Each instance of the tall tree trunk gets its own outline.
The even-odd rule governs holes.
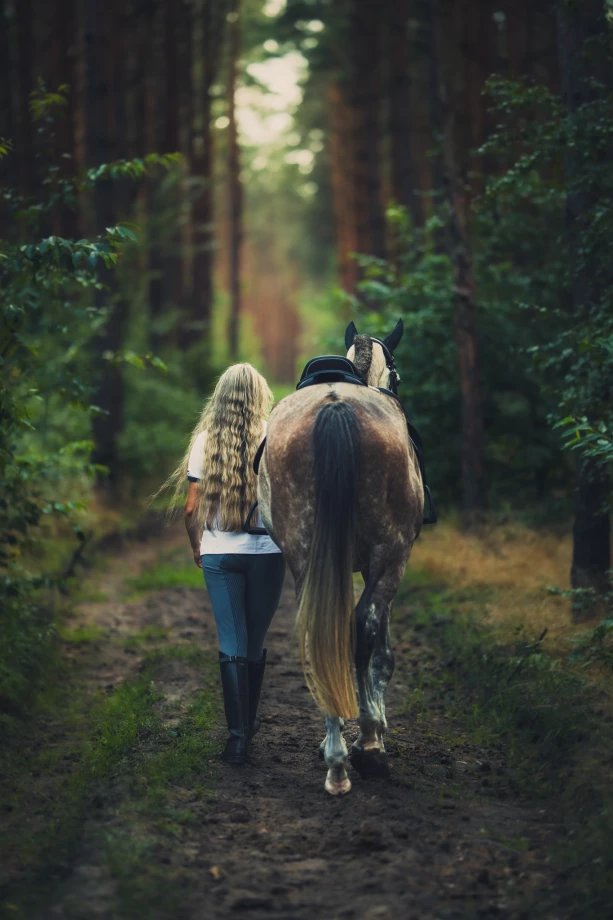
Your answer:
[[[333,209],[335,222],[338,270],[342,289],[348,293],[355,294],[358,277],[358,267],[356,261],[350,255],[358,250],[355,214],[355,191],[353,181],[352,152],[352,110],[347,100],[347,90],[337,81],[333,81],[327,90],[327,110],[330,129],[328,136]]]
[[[25,195],[31,194],[34,189],[36,171],[32,122],[29,109],[30,95],[34,87],[33,80],[33,64],[32,60],[33,34],[32,5],[31,0],[19,0],[14,6],[15,28],[14,50],[16,54],[16,69],[15,142],[15,149],[20,192]]]
[[[164,99],[164,10],[160,0],[153,0],[148,7],[145,21],[148,39],[144,45],[144,58],[141,68],[145,84],[145,124],[144,153],[160,152],[163,148],[165,107],[168,101]],[[159,174],[153,173],[147,177],[145,189],[148,249],[145,260],[149,278],[148,291],[148,339],[152,351],[158,352],[164,340],[159,327],[164,312],[165,296],[162,226],[159,211]]]
[[[193,233],[192,238],[193,252],[192,287],[183,341],[185,346],[200,341],[208,349],[210,342],[210,330],[213,296],[214,215],[213,210],[213,136],[211,128],[211,89],[217,73],[227,5],[219,0],[195,0],[196,17],[194,50],[196,55],[193,72],[195,79],[194,95],[195,105],[194,134],[191,152],[192,174],[199,181],[193,203]],[[206,383],[207,371],[200,360],[197,370],[202,382]]]
[[[241,305],[241,248],[243,231],[242,226],[242,186],[240,178],[240,154],[236,114],[236,94],[238,63],[241,44],[240,0],[231,0],[229,17],[229,62],[228,85],[228,221],[229,249],[229,273],[228,284],[230,296],[230,308],[228,328],[229,357],[235,361],[238,355],[239,333],[239,321]]]
[[[7,0],[0,0],[0,110],[4,115],[3,135],[5,140],[14,140],[15,110],[15,96],[13,89],[15,85],[14,74],[14,61],[10,51],[12,30]],[[16,168],[16,155],[13,150],[8,156],[0,160],[0,182],[9,186],[15,186]],[[0,238],[8,237],[12,229],[12,220],[9,215],[7,207],[0,208]]]
[[[505,0],[505,31],[507,39],[507,48],[510,76],[514,79],[519,79],[532,73],[532,63],[529,58],[529,36],[531,21],[531,11],[529,5],[523,0]]]
[[[381,188],[381,87],[380,63],[381,55],[381,15],[375,4],[352,0],[350,31],[352,59],[352,89],[351,96],[353,139],[353,155],[352,160],[355,195],[355,215],[358,253],[385,258],[385,219]]]
[[[386,19],[389,92],[389,123],[392,194],[395,202],[408,208],[416,227],[423,223],[423,201],[417,190],[417,181],[414,167],[412,141],[411,76],[413,62],[408,33],[412,4],[411,0],[387,0],[387,15]]]
[[[180,150],[182,154],[182,181],[180,191],[180,205],[179,222],[181,237],[179,242],[180,274],[179,284],[176,293],[178,300],[179,317],[178,344],[183,349],[189,348],[194,342],[194,331],[191,327],[194,311],[192,302],[193,280],[194,205],[191,199],[190,178],[195,172],[193,159],[194,147],[194,110],[201,98],[195,93],[193,50],[197,18],[194,5],[202,0],[179,0],[179,4],[175,7],[177,14],[178,65],[177,70]]]
[[[461,38],[464,86],[458,107],[462,113],[463,131],[460,147],[465,153],[465,177],[469,191],[469,203],[483,188],[484,161],[477,151],[485,140],[488,132],[488,105],[484,90],[485,82],[495,69],[496,55],[496,37],[494,31],[494,7],[491,0],[465,0],[457,6],[458,14],[457,33]],[[489,168],[494,167],[490,161]]]
[[[70,178],[75,176],[74,154],[76,142],[75,112],[77,104],[78,81],[77,62],[78,55],[77,40],[77,19],[76,0],[58,0],[55,6],[53,19],[55,26],[53,30],[53,67],[57,74],[57,83],[51,87],[56,90],[58,85],[64,84],[68,86],[68,105],[60,114],[56,130],[56,149],[59,155],[57,163],[61,178]],[[77,207],[71,202],[62,205],[58,210],[58,232],[68,238],[76,238],[79,232]]]
[[[180,129],[182,90],[182,83],[179,63],[181,51],[180,43],[182,38],[181,19],[177,17],[175,0],[164,0],[164,107],[163,150],[167,153],[173,153],[182,150],[182,139]],[[179,318],[183,300],[183,276],[182,233],[179,223],[183,206],[182,184],[180,178],[184,165],[173,169],[172,177],[177,181],[169,190],[169,204],[173,214],[173,229],[165,239],[163,263],[162,268],[164,280],[164,296],[166,308],[170,308]]]
[[[603,83],[609,93],[613,88],[613,75],[610,54],[610,37],[603,0],[584,0],[580,3],[567,1],[558,6],[559,53],[561,69],[562,96],[572,117],[582,106],[594,102],[601,94],[594,81]],[[577,465],[571,584],[575,589],[591,589],[601,596],[611,591],[610,571],[611,566],[610,519],[608,508],[610,493],[610,481],[604,470],[588,458],[580,458]],[[586,181],[588,172],[599,167],[599,152],[586,162],[585,151],[567,145],[565,162],[567,189],[566,219],[571,253],[573,277],[572,303],[576,317],[591,313],[598,309],[605,289],[610,283],[610,277],[595,265],[589,251],[584,248],[583,237],[595,207],[606,190],[598,187],[598,180]],[[575,619],[602,612],[605,608],[600,600],[590,606],[582,597],[572,604]],[[606,403],[612,394],[609,383],[603,382],[601,392],[592,394],[592,402]]]
[[[439,0],[435,0],[433,7],[435,34],[434,50],[439,89],[439,100],[443,132],[443,155],[444,183],[449,211],[447,230],[448,248],[453,270],[455,305],[455,334],[458,352],[462,406],[461,468],[463,521],[466,528],[478,525],[487,506],[485,474],[483,416],[476,311],[476,294],[468,225],[468,196],[457,149],[456,100],[452,103],[443,68],[442,39],[444,26]],[[464,149],[462,162],[466,163],[468,151]]]
[[[119,483],[119,465],[117,451],[118,437],[123,428],[124,386],[121,367],[103,356],[109,352],[114,353],[121,347],[123,340],[124,316],[115,301],[115,287],[113,274],[105,268],[98,268],[98,275],[106,290],[96,291],[96,307],[108,310],[108,319],[103,333],[98,340],[96,357],[97,389],[94,399],[103,414],[94,416],[92,424],[94,442],[93,461],[108,468],[108,478],[101,478],[100,483],[107,490],[116,491]],[[117,23],[108,21],[110,14],[109,6],[101,0],[84,0],[86,101],[87,105],[86,148],[87,166],[93,167],[112,160],[115,152],[113,143],[116,124],[115,100],[112,91],[113,84],[110,69],[112,59],[110,34],[121,26]],[[93,194],[93,232],[101,232],[115,223],[115,191],[110,180],[97,182]]]

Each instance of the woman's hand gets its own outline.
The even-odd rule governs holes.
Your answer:
[[[202,568],[202,560],[200,548],[196,549],[198,550],[193,549],[193,556],[195,564],[200,568]]]

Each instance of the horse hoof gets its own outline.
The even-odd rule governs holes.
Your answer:
[[[351,750],[350,759],[352,766],[363,779],[378,778],[386,779],[390,777],[390,771],[388,757],[385,751],[376,749],[366,751],[359,747],[353,745]]]
[[[346,775],[345,778],[339,781],[328,777],[326,778],[325,789],[330,795],[337,796],[343,796],[350,792],[352,786],[351,782]]]

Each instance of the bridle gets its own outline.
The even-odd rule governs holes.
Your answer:
[[[395,359],[392,353],[384,342],[378,338],[370,336],[371,340],[381,346],[386,363],[387,368],[390,372],[389,381],[389,389],[394,395],[398,396],[398,384],[400,380],[395,363]]]

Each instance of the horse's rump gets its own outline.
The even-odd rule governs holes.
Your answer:
[[[354,410],[360,433],[360,465],[357,488],[357,526],[360,558],[374,544],[388,545],[399,542],[410,547],[419,532],[423,514],[423,487],[414,452],[410,444],[403,412],[396,402],[373,390],[341,383],[326,386],[311,387],[288,396],[275,407],[268,423],[268,440],[259,476],[260,506],[265,525],[285,554],[296,581],[301,579],[301,568],[312,537],[315,506],[313,435],[317,414],[323,405],[332,401],[347,403]]]

